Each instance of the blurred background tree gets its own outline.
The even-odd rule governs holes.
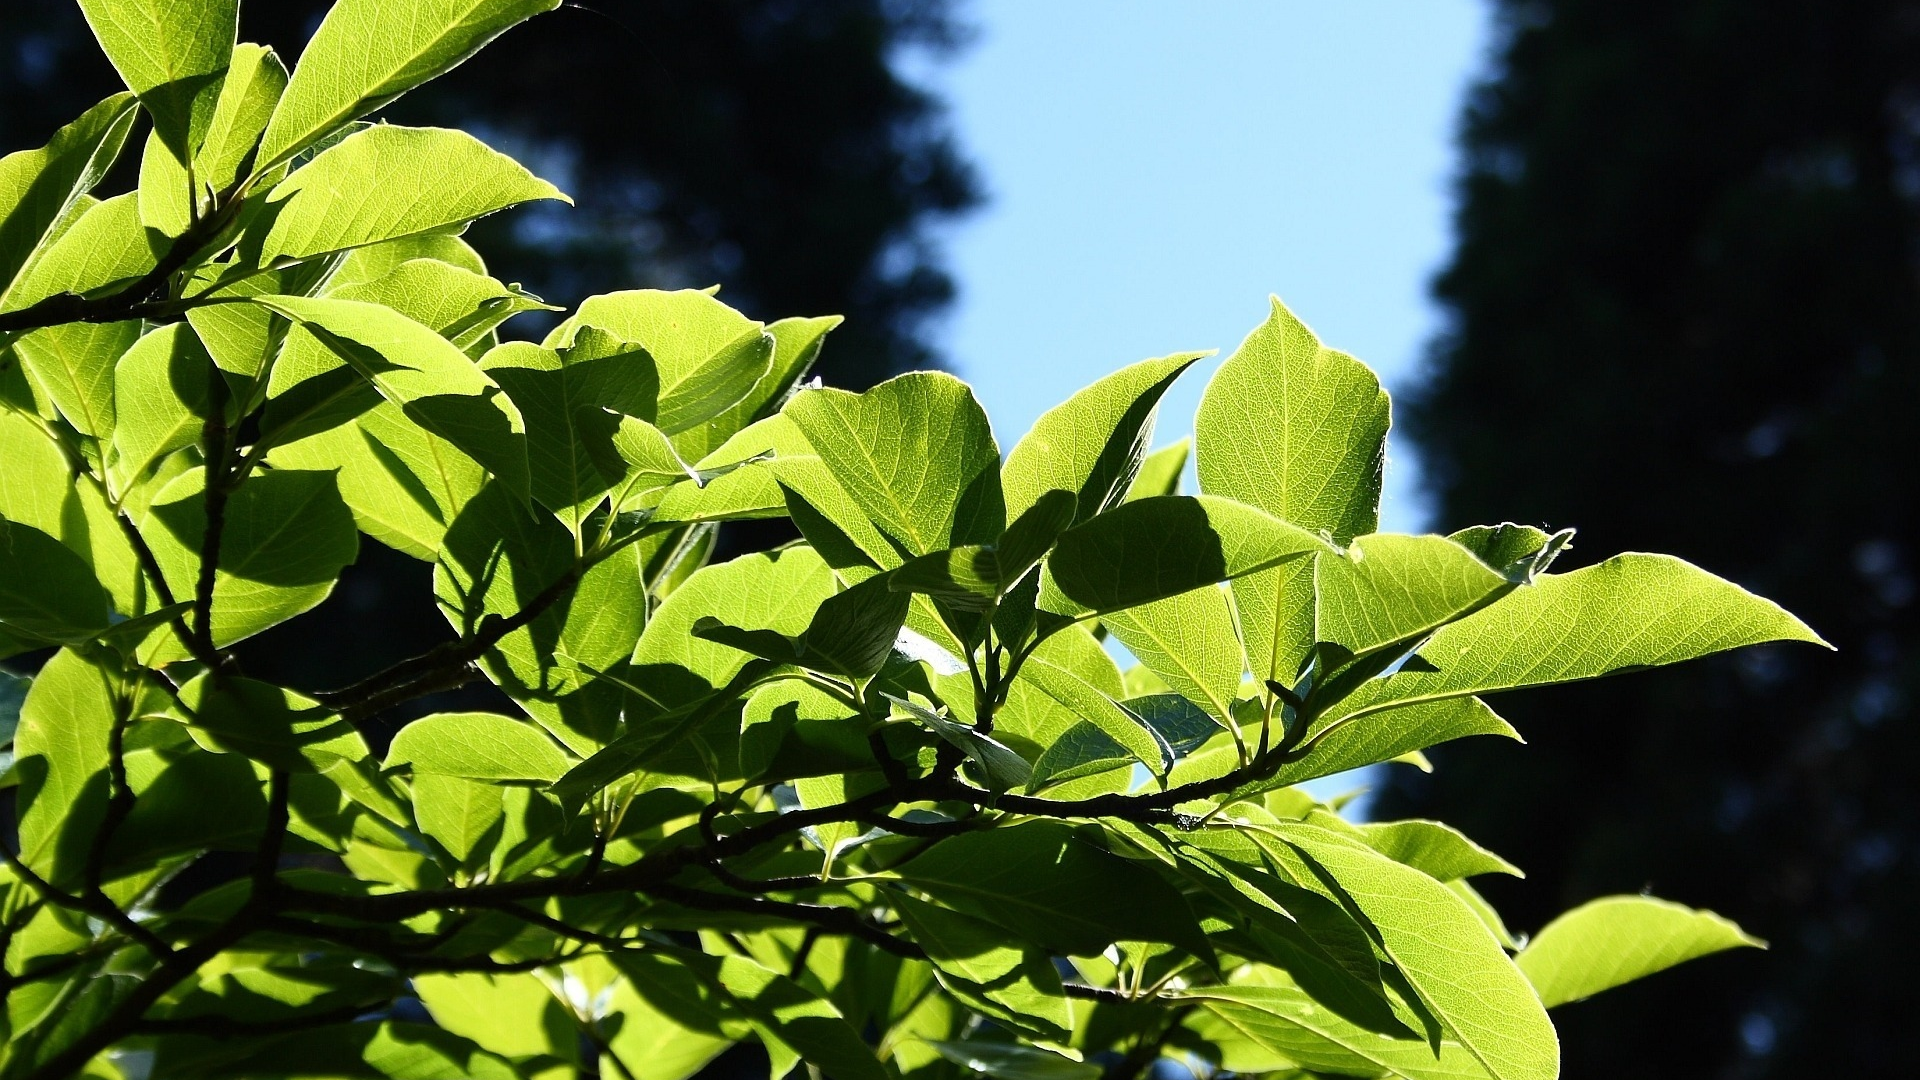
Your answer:
[[[1569,1078],[1911,1076],[1903,1032],[1916,1010],[1914,897],[1920,894],[1915,697],[1920,658],[1915,622],[1916,467],[1920,465],[1920,296],[1915,295],[1920,189],[1920,5],[1882,0],[1500,0],[1491,74],[1467,99],[1455,253],[1435,289],[1450,318],[1410,417],[1445,529],[1517,513],[1523,521],[1582,527],[1576,561],[1626,549],[1670,550],[1780,601],[1831,639],[1838,655],[1778,652],[1497,704],[1530,741],[1442,747],[1433,777],[1395,777],[1380,812],[1441,816],[1527,869],[1528,881],[1487,886],[1520,929],[1538,929],[1548,912],[1599,894],[1643,889],[1723,911],[1773,942],[1773,949],[1666,976],[1560,1013]]]
[[[403,98],[379,115],[395,123],[453,126],[473,131],[568,191],[577,204],[527,207],[483,220],[469,234],[495,275],[569,308],[590,294],[636,287],[721,287],[724,300],[757,319],[842,313],[848,320],[833,333],[815,371],[831,385],[858,390],[904,370],[941,365],[927,330],[954,295],[931,230],[978,202],[976,180],[958,150],[939,102],[900,76],[905,58],[939,59],[964,43],[949,0],[589,0],[521,25],[451,74]],[[448,638],[451,632],[429,600],[431,567],[364,540],[359,558],[326,606],[334,617],[260,636],[241,647],[248,670],[311,690],[323,671],[371,671]],[[41,146],[56,128],[121,86],[72,0],[0,0],[0,149]],[[271,44],[290,68],[331,0],[248,0],[242,4],[240,40]],[[780,524],[729,526],[720,558],[787,539]],[[418,704],[416,712],[505,702],[479,686]],[[140,155],[127,153],[106,190],[131,188]],[[550,323],[525,315],[505,328],[508,336],[539,336]],[[384,718],[395,728],[412,714]]]

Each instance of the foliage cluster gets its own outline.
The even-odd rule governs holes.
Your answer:
[[[1777,606],[1676,559],[1638,554],[1551,574],[1570,536],[1509,524],[1429,537],[1375,532],[1389,405],[1371,371],[1321,343],[1278,303],[1207,387],[1192,448],[1202,494],[1177,495],[1188,444],[1147,454],[1159,397],[1202,353],[1144,361],[1097,382],[1047,414],[1004,456],[967,385],[943,373],[909,373],[859,394],[799,384],[837,320],[752,321],[705,292],[621,292],[590,298],[539,343],[499,339],[506,319],[547,305],[493,278],[458,234],[475,217],[561,192],[465,133],[359,120],[557,0],[339,0],[290,74],[270,51],[235,41],[236,0],[81,0],[128,87],[0,170],[0,648],[53,651],[31,680],[8,677],[17,843],[5,857],[6,1077],[688,1077],[733,1043],[758,1042],[778,1078],[802,1063],[835,1080],[1130,1077],[1169,1053],[1233,1073],[1547,1080],[1559,1071],[1549,1008],[1748,938],[1725,919],[1643,897],[1606,898],[1570,912],[1529,941],[1509,933],[1467,879],[1515,868],[1436,821],[1351,823],[1296,785],[1471,734],[1513,735],[1480,695],[1652,666],[1765,640],[1819,640]],[[320,604],[364,536],[433,564],[433,591],[457,638],[340,689],[311,694],[247,677],[229,647]],[[389,709],[484,676],[518,713],[435,713],[372,746],[368,722]],[[720,522],[789,516],[803,542],[706,566]],[[140,116],[149,122],[136,191],[92,196]],[[1141,660],[1123,672],[1101,642],[1110,635]]]

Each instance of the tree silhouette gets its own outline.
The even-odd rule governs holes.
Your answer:
[[[1411,416],[1447,528],[1519,511],[1527,522],[1581,526],[1583,550],[1670,549],[1781,600],[1838,645],[1838,655],[1763,653],[1697,670],[1534,697],[1503,708],[1532,744],[1443,747],[1434,777],[1396,777],[1381,810],[1442,815],[1527,869],[1528,882],[1488,890],[1535,930],[1547,912],[1599,893],[1645,888],[1723,910],[1774,943],[1711,972],[1685,972],[1561,1014],[1570,1077],[1890,1075],[1907,1055],[1893,1040],[1917,1000],[1906,970],[1917,950],[1908,907],[1916,886],[1916,688],[1914,403],[1920,400],[1920,296],[1915,295],[1916,205],[1920,189],[1920,5],[1862,0],[1789,0],[1766,4],[1507,0],[1497,5],[1498,60],[1465,111],[1458,250],[1435,288],[1452,319]]]

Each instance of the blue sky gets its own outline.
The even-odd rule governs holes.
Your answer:
[[[975,0],[961,9],[979,30],[975,45],[926,80],[949,101],[962,146],[981,171],[991,202],[947,237],[961,296],[939,337],[957,371],[975,383],[1005,448],[1044,410],[1119,365],[1179,350],[1232,347],[1265,316],[1267,295],[1275,292],[1329,343],[1371,362],[1392,388],[1407,385],[1436,322],[1426,283],[1448,251],[1452,136],[1463,91],[1483,56],[1486,12],[1474,0]],[[1402,446],[1391,457],[1385,527],[1408,531],[1423,526],[1411,456]],[[1163,405],[1159,443],[1185,435],[1214,359],[1191,371]]]

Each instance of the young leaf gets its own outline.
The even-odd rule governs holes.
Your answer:
[[[99,183],[118,156],[134,121],[136,100],[133,94],[123,93],[110,96],[58,131],[43,149],[12,152],[0,160],[0,310],[8,307],[19,273],[78,200]]]
[[[1327,553],[1316,560],[1316,641],[1337,644],[1355,655],[1410,638],[1457,618],[1489,602],[1511,586],[1507,579],[1463,547],[1443,537],[1375,534],[1355,538],[1341,554]]]
[[[1166,496],[1130,502],[1062,533],[1047,563],[1047,579],[1040,606],[1065,613],[1119,611],[1257,571],[1327,548],[1323,540],[1246,504],[1213,497]]]
[[[180,163],[191,161],[208,127],[236,39],[239,0],[80,0],[80,6],[107,56],[153,118],[155,132]]]
[[[1389,411],[1388,399],[1372,372],[1351,356],[1327,348],[1274,297],[1270,316],[1219,369],[1205,391],[1196,421],[1198,475],[1202,492],[1245,502],[1314,533],[1327,533],[1337,545],[1375,530]],[[1239,580],[1232,587],[1249,661],[1256,680],[1275,679],[1291,686],[1313,641],[1311,566],[1298,563]]]
[[[288,72],[277,54],[267,46],[244,43],[234,46],[226,75],[202,143],[194,159],[195,179],[203,190],[223,191],[241,178],[241,170],[250,160],[288,82]]]
[[[272,213],[270,229],[261,240],[257,263],[266,266],[447,228],[527,201],[549,199],[571,202],[560,190],[462,131],[377,125],[356,133],[321,153],[274,188],[269,197]],[[431,181],[435,177],[459,177],[458,184]]]
[[[1814,632],[1775,604],[1673,557],[1628,553],[1568,574],[1548,575],[1436,633],[1420,653],[1432,670],[1406,670],[1365,684],[1325,715],[1334,723],[1395,706],[1506,689],[1591,678],[1622,670],[1663,665],[1749,644],[1780,640],[1826,644]]]
[[[1064,490],[1078,496],[1076,524],[1118,505],[1125,498],[1137,474],[1151,438],[1157,406],[1163,393],[1190,365],[1211,353],[1183,353],[1131,365],[1090,385],[1041,416],[1008,455],[1002,473],[1009,516],[1018,516],[1050,489]]]
[[[1718,915],[1646,896],[1615,896],[1593,900],[1554,919],[1514,959],[1548,1008],[1578,1000],[1693,959],[1735,947],[1765,947],[1764,943]]]
[[[409,723],[394,738],[385,762],[386,769],[408,766],[414,771],[477,780],[551,783],[565,773],[571,764],[563,750],[535,726],[497,713],[436,713]]]
[[[1359,360],[1323,346],[1309,328],[1273,297],[1271,314],[1222,365],[1205,390],[1196,422],[1199,479],[1202,491],[1248,503],[1312,532],[1328,532],[1338,545],[1375,529],[1389,415],[1388,399],[1374,374]]]
[[[503,31],[533,15],[556,8],[561,0],[419,0],[400,6],[381,0],[337,0],[310,40],[266,130],[254,171],[256,176],[285,161],[344,124],[393,101],[407,91],[455,67]]]
[[[994,541],[1005,528],[998,451],[986,418],[967,384],[943,373],[915,372],[889,380],[860,395],[829,389],[803,391],[789,402],[784,410],[846,493],[912,555],[922,555],[951,546]]]

